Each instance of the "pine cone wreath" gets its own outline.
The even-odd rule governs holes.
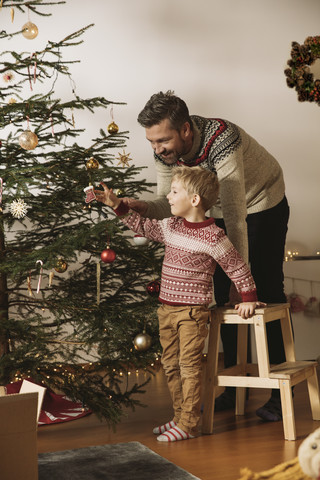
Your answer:
[[[295,41],[291,42],[291,57],[287,62],[288,67],[284,71],[286,78],[286,83],[289,88],[295,88],[298,95],[298,101],[301,102],[307,101],[314,102],[320,106],[320,79],[315,78],[313,73],[310,71],[310,67],[316,60],[320,58],[320,36],[309,36],[302,45]]]

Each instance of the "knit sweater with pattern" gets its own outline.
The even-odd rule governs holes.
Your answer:
[[[191,151],[179,159],[177,163],[192,166],[197,165],[215,172],[220,183],[220,195],[217,203],[209,213],[215,218],[224,218],[229,239],[247,263],[248,259],[248,251],[246,218],[247,214],[257,213],[273,207],[281,201],[285,194],[285,188],[282,170],[275,158],[269,153],[255,140],[239,127],[232,123],[225,120],[213,118],[209,119],[198,116],[191,116],[193,129],[193,145]],[[157,172],[157,191],[158,199],[153,202],[148,202],[148,208],[145,217],[161,219],[171,215],[166,196],[170,190],[172,166],[167,166],[159,155],[154,154]]]
[[[213,276],[217,261],[229,277],[234,283],[243,301],[257,301],[255,284],[248,267],[229,240],[222,229],[216,226],[213,217],[199,223],[192,223],[180,217],[172,217],[161,220],[144,218],[121,203],[116,212],[121,218],[122,222],[135,232],[152,240],[165,244],[165,253],[162,268],[160,292],[159,298],[160,302],[172,305],[208,305],[212,302],[213,290]]]

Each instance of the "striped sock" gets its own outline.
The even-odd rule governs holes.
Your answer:
[[[190,439],[195,438],[195,437],[188,433],[183,431],[177,425],[169,430],[162,434],[157,437],[157,440],[161,442],[173,442],[177,441]]]
[[[156,427],[153,429],[153,433],[157,435],[161,434],[171,429],[171,428],[176,426],[176,422],[174,422],[173,420],[163,425]]]

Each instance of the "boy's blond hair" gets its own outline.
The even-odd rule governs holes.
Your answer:
[[[211,171],[198,166],[194,167],[183,166],[173,167],[172,174],[172,181],[175,180],[179,181],[188,194],[198,194],[200,197],[202,206],[206,212],[209,209],[216,203],[219,192],[219,185],[217,177],[215,173]]]

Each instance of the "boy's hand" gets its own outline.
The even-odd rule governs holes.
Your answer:
[[[101,202],[108,206],[113,208],[114,209],[118,208],[121,202],[121,199],[116,196],[111,189],[108,188],[107,185],[102,182],[100,182],[100,183],[103,188],[103,190],[97,190],[95,189],[94,191],[97,201]]]
[[[235,309],[238,310],[238,314],[244,319],[247,319],[253,316],[257,307],[264,307],[267,305],[266,303],[257,301],[258,302],[243,302],[235,305]]]

